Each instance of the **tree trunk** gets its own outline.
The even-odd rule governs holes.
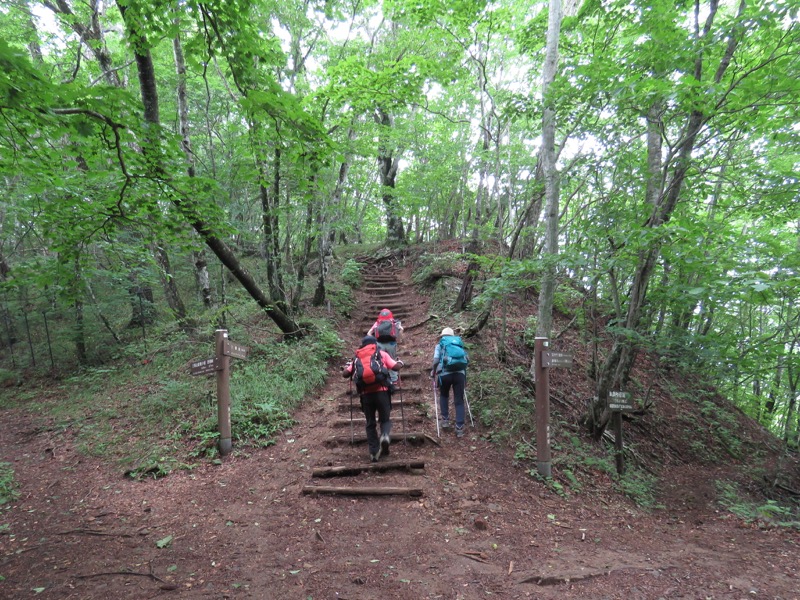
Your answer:
[[[153,250],[160,267],[160,274],[168,306],[172,312],[173,316],[178,322],[183,323],[186,319],[186,310],[177,287],[168,255],[164,248],[157,244]]]
[[[109,85],[119,88],[123,87],[117,72],[114,68],[112,59],[107,47],[100,23],[100,6],[98,0],[89,0],[88,4],[91,10],[91,20],[88,26],[80,23],[66,0],[45,0],[43,4],[56,14],[62,16],[65,22],[78,36],[85,45],[92,53],[99,64],[104,77]]]
[[[385,206],[387,221],[387,236],[386,241],[389,246],[398,246],[407,244],[402,220],[396,212],[395,199],[393,193],[399,161],[399,157],[394,157],[394,150],[388,146],[387,138],[389,137],[387,131],[382,137],[378,153],[378,160],[382,189],[382,199]],[[388,129],[392,127],[393,123],[389,114],[379,107],[376,111],[375,118],[379,125]]]
[[[192,151],[186,83],[186,66],[180,36],[173,37],[173,51],[177,80],[176,94],[178,106],[179,128],[181,136],[181,145],[187,164],[187,173],[190,178],[194,178],[196,174],[194,156]],[[207,262],[204,249],[192,251],[195,279],[204,307],[209,310],[213,305]],[[177,18],[175,23],[179,25]]]
[[[540,288],[536,337],[550,338],[552,327],[552,314],[556,281],[556,266],[555,261],[558,254],[559,206],[559,175],[556,166],[555,131],[556,126],[554,101],[550,96],[550,88],[555,78],[558,61],[558,48],[562,15],[561,0],[550,0],[546,53],[543,74],[542,94],[544,99],[542,125],[542,150],[546,205],[545,216],[546,227],[545,246],[546,259]]]
[[[272,184],[269,189],[262,182],[259,186],[262,208],[262,214],[264,234],[264,243],[268,285],[271,297],[278,308],[285,312],[287,310],[285,293],[281,271],[279,225],[280,184],[281,154],[280,148],[275,148],[273,156],[273,169]],[[266,181],[267,174],[263,161],[259,160],[261,177],[261,182]]]

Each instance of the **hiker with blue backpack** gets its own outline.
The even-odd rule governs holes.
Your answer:
[[[430,375],[439,389],[439,395],[440,417],[439,426],[444,429],[450,427],[449,408],[449,393],[452,386],[455,408],[455,435],[460,438],[464,435],[465,413],[465,397],[466,373],[469,360],[468,354],[464,347],[461,337],[455,335],[453,329],[446,326],[441,333],[440,339],[434,350],[432,369]]]

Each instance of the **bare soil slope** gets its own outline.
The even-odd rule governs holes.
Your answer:
[[[425,324],[428,299],[410,285],[410,268],[398,268],[395,284],[375,273],[359,296],[362,317],[352,320],[343,334],[354,348],[384,303],[400,315],[406,328],[399,355],[407,364],[393,414],[395,442],[381,463],[423,461],[425,467],[330,478],[314,477],[315,468],[370,465],[365,444],[349,442],[364,435],[362,422],[350,427],[348,384],[334,367],[319,398],[309,399],[296,414],[297,424],[269,449],[238,450],[219,465],[207,465],[159,480],[139,482],[126,479],[106,465],[77,453],[71,431],[54,431],[46,420],[19,408],[2,412],[0,432],[0,460],[13,463],[23,495],[3,517],[9,529],[0,533],[0,598],[261,598],[314,599],[643,598],[800,598],[800,535],[797,531],[745,524],[718,509],[714,481],[742,468],[735,464],[698,465],[680,459],[680,444],[663,429],[654,433],[675,449],[643,450],[644,459],[662,463],[661,509],[647,513],[613,492],[602,474],[578,496],[561,497],[514,465],[510,451],[487,440],[479,425],[457,440],[451,430],[437,439],[428,369],[436,337]],[[374,496],[310,493],[324,486],[407,490],[406,494]]]

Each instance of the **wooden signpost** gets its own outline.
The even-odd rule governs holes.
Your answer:
[[[608,407],[612,412],[612,426],[615,437],[615,461],[618,474],[623,474],[625,469],[623,450],[624,449],[622,431],[622,412],[630,412],[636,409],[632,398],[629,392],[615,391],[608,392]]]
[[[536,435],[537,455],[537,468],[540,475],[544,477],[552,477],[552,472],[550,442],[550,428],[549,369],[555,367],[572,367],[573,359],[571,353],[555,352],[548,350],[549,340],[543,337],[536,337],[534,351],[534,366],[537,431]]]
[[[199,375],[216,374],[218,409],[218,425],[220,434],[219,447],[220,454],[224,456],[230,453],[232,449],[231,433],[230,400],[230,358],[247,359],[248,347],[229,341],[227,330],[221,329],[215,331],[215,356],[210,358],[190,363],[190,371],[192,375]]]

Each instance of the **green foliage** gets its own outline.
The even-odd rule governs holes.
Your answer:
[[[737,418],[732,413],[709,400],[703,400],[700,405],[700,413],[706,420],[710,426],[710,431],[723,447],[730,456],[734,458],[740,458],[742,453],[742,441],[737,432],[739,430]]]
[[[352,259],[348,259],[343,265],[339,279],[345,284],[354,289],[360,288],[362,284],[363,279],[361,271],[364,265],[364,264]]]
[[[416,264],[416,268],[412,276],[412,281],[419,285],[429,284],[436,281],[444,275],[448,275],[453,276],[458,270],[464,259],[463,254],[452,252],[443,252],[445,253],[427,254],[423,255]]]
[[[758,523],[762,525],[784,527],[800,530],[800,508],[796,505],[792,507],[782,505],[773,500],[767,500],[766,503],[760,504],[747,499],[733,482],[715,481],[720,505],[733,514],[749,523]]]
[[[516,436],[523,432],[531,429],[535,419],[533,398],[520,387],[513,377],[506,370],[485,368],[471,373],[469,377],[469,398],[472,410],[481,423],[491,429],[501,431],[506,435]]]
[[[639,506],[646,509],[663,508],[662,505],[657,504],[655,496],[655,490],[658,478],[643,471],[632,468],[628,468],[622,476],[617,476],[614,483],[614,487],[623,493]]]
[[[14,471],[10,463],[0,462],[0,506],[10,502],[17,498],[19,494],[18,488],[19,486],[14,477]]]
[[[525,327],[522,334],[524,343],[529,349],[533,350],[535,346],[535,341],[538,324],[538,319],[537,315],[531,315],[526,318]]]

